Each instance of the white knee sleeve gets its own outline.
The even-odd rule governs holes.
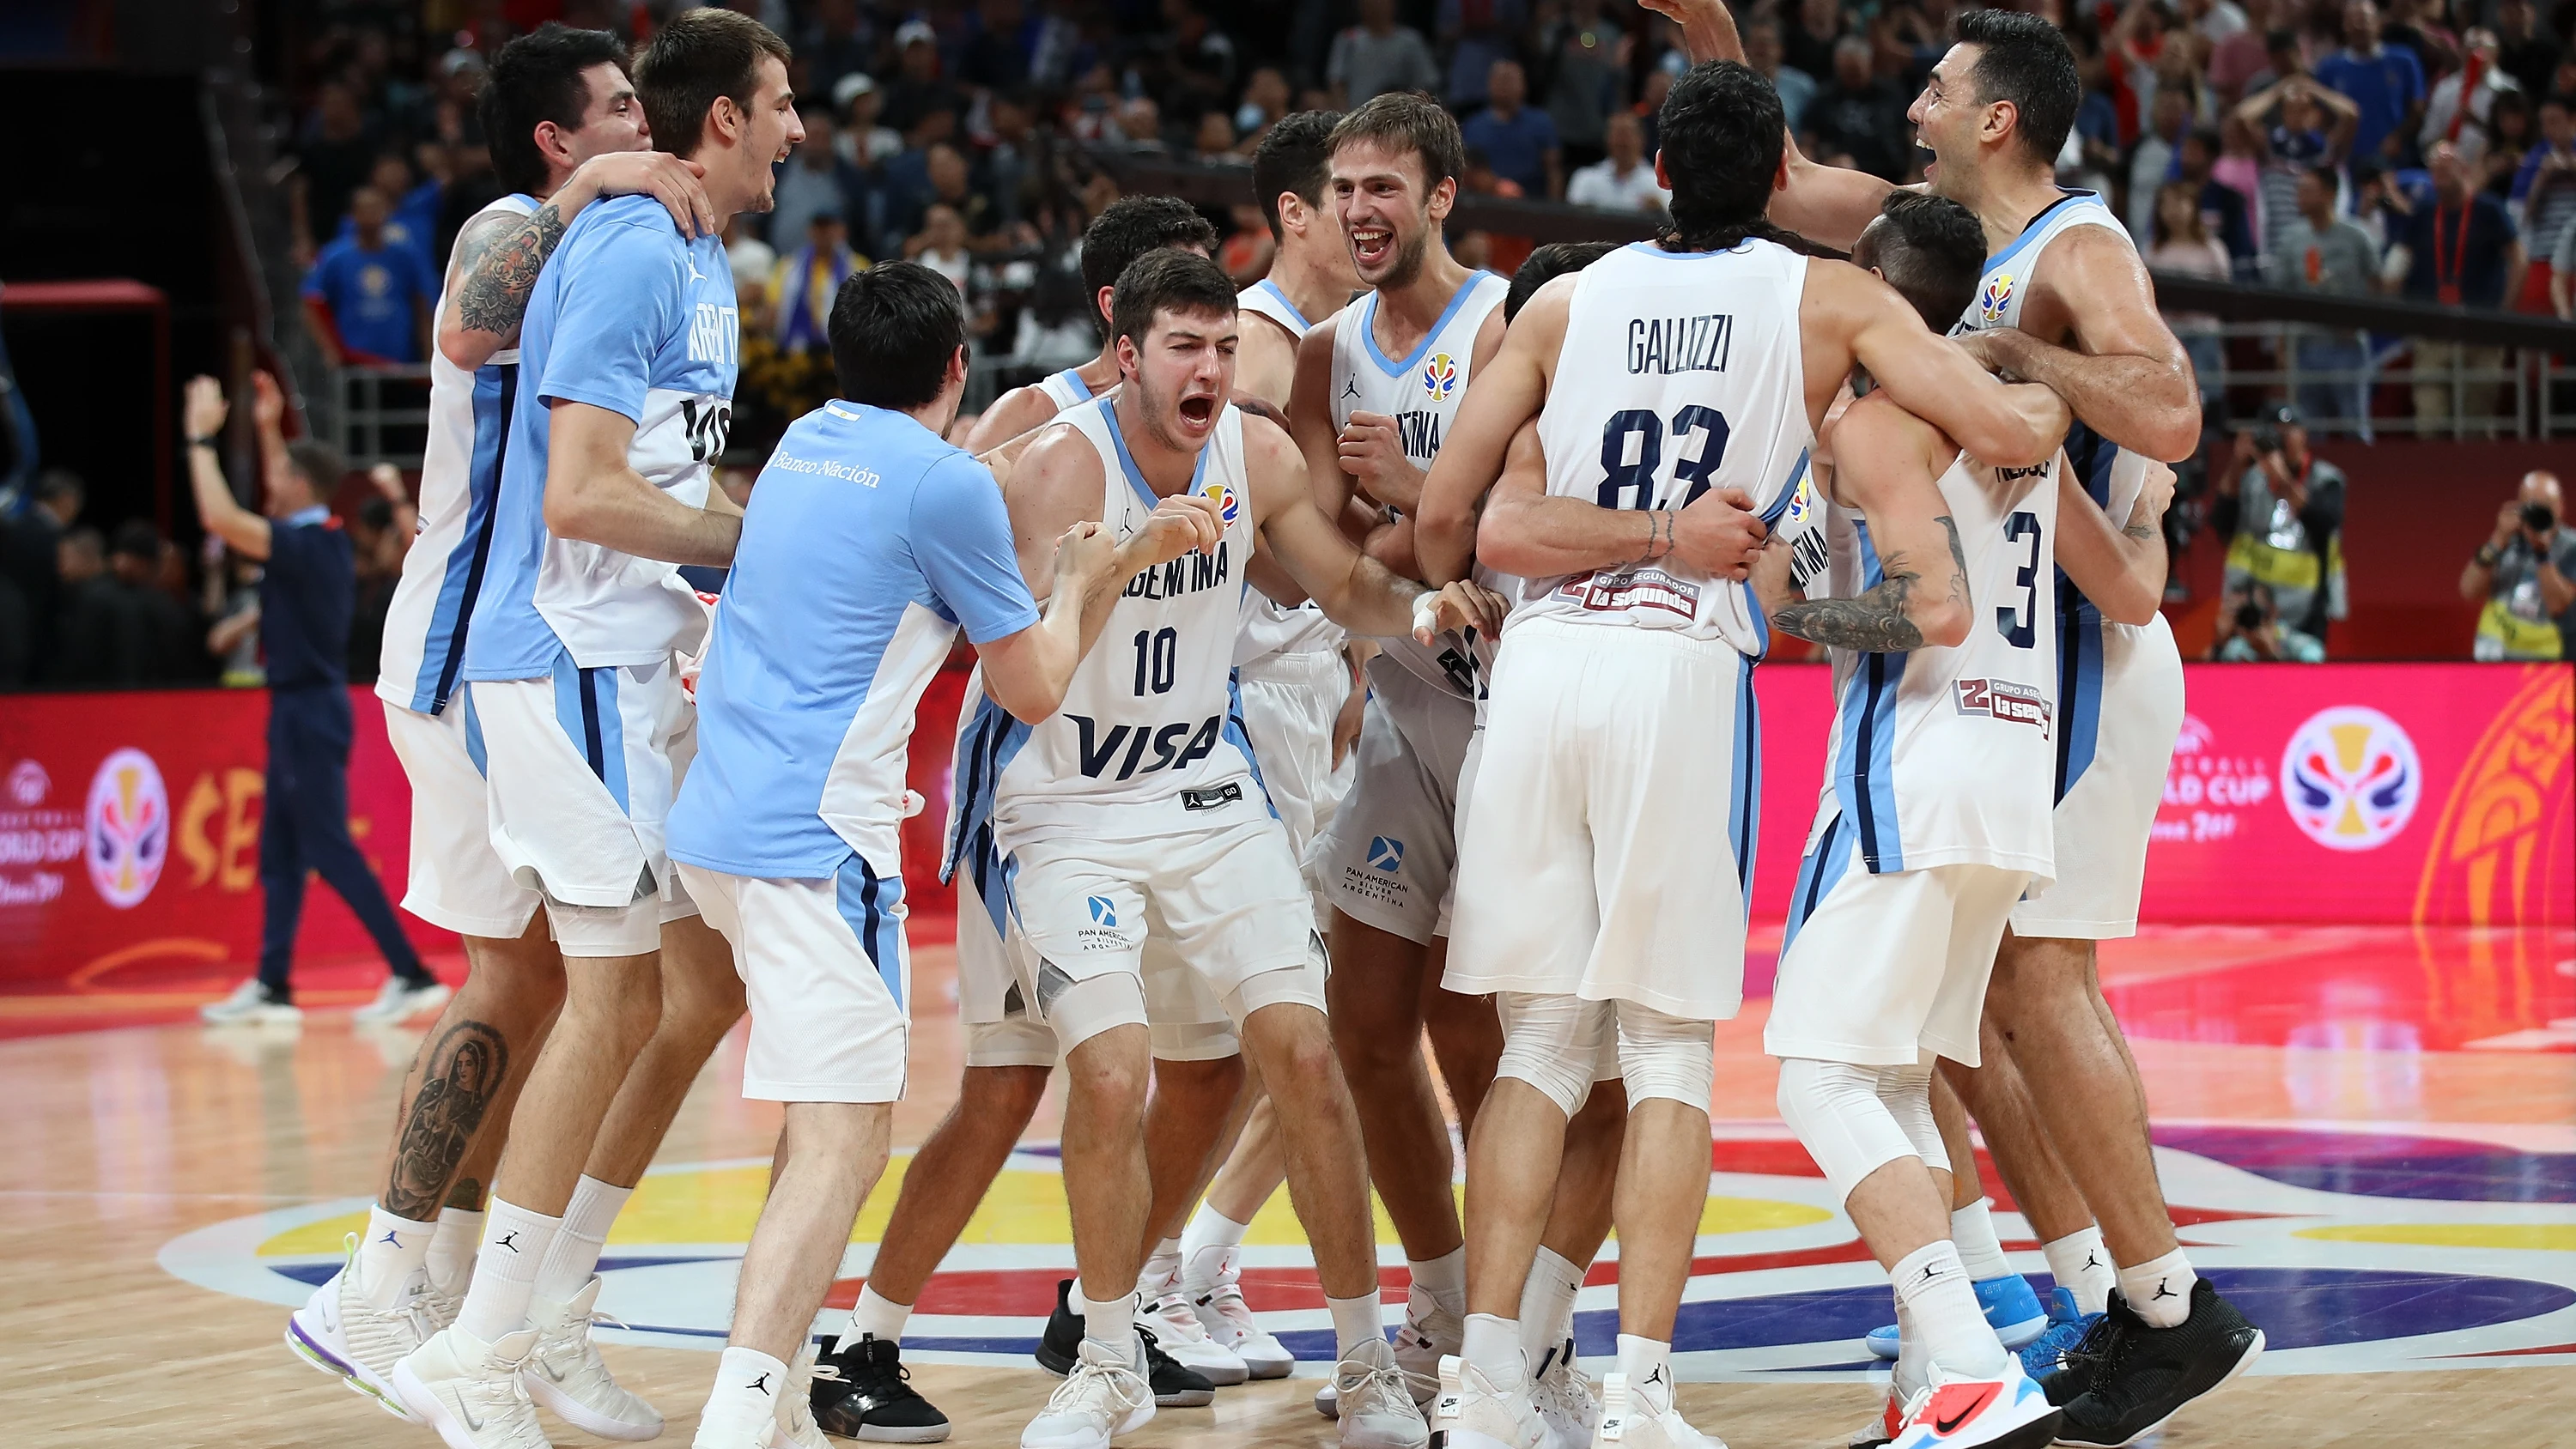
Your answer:
[[[1076,982],[1062,991],[1044,1007],[1045,1021],[1053,1027],[1061,1053],[1068,1054],[1090,1038],[1122,1025],[1145,1025],[1148,1020],[1141,981],[1136,976],[1116,970]]]
[[[1537,1089],[1570,1118],[1586,1101],[1595,1077],[1595,1060],[1613,1031],[1611,1003],[1582,1000],[1569,995],[1545,995],[1505,991],[1496,995],[1496,1007],[1505,1042],[1495,1075],[1520,1080]]]
[[[1787,1058],[1782,1060],[1776,1102],[1783,1117],[1824,1173],[1839,1199],[1846,1199],[1863,1180],[1884,1164],[1919,1152],[1878,1093],[1880,1069],[1806,1058]]]
[[[1616,1011],[1618,1058],[1631,1109],[1649,1098],[1659,1097],[1677,1101],[1701,1111],[1707,1111],[1713,1089],[1713,1022],[1668,1016],[1629,1001],[1620,1001]]]
[[[1951,1163],[1930,1106],[1929,1092],[1931,1068],[1927,1066],[1879,1068],[1878,1095],[1928,1169],[1951,1171]]]

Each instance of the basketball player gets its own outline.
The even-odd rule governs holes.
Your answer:
[[[1379,641],[1349,795],[1313,848],[1331,915],[1333,1038],[1359,1107],[1373,1183],[1404,1248],[1412,1283],[1396,1349],[1420,1401],[1436,1393],[1438,1358],[1456,1352],[1466,1294],[1463,1243],[1453,1192],[1455,1154],[1419,1045],[1427,1024],[1462,1121],[1473,1121],[1498,1050],[1489,1007],[1439,991],[1454,850],[1455,791],[1475,718],[1479,647],[1490,655],[1491,639],[1444,638],[1427,647],[1407,635]],[[1409,515],[1469,385],[1502,341],[1505,280],[1464,267],[1449,254],[1441,230],[1455,200],[1465,152],[1455,121],[1428,97],[1389,92],[1345,115],[1330,135],[1333,205],[1366,297],[1317,324],[1301,343],[1288,417],[1325,514],[1339,519],[1349,498]]]
[[[1119,378],[1114,341],[1109,335],[1108,316],[1114,284],[1136,257],[1158,247],[1177,247],[1212,256],[1219,240],[1213,227],[1188,204],[1172,196],[1123,197],[1102,210],[1084,230],[1079,256],[1084,285],[1094,304],[1093,324],[1102,337],[1102,352],[1091,361],[1005,393],[975,421],[964,443],[968,452],[981,455],[1050,421],[1060,411],[1086,401],[1114,386]]]
[[[691,164],[648,148],[649,134],[616,37],[549,24],[508,44],[494,61],[479,103],[499,179],[513,191],[478,213],[462,228],[439,307],[445,345],[431,363],[431,427],[421,475],[419,528],[389,609],[379,681],[390,739],[414,788],[407,911],[462,936],[470,974],[430,1031],[401,1088],[390,1169],[351,1264],[320,1288],[287,1328],[289,1347],[399,1411],[389,1380],[394,1363],[454,1317],[483,1223],[483,1203],[514,1098],[564,992],[560,958],[536,917],[537,893],[515,882],[491,849],[482,783],[471,760],[456,678],[468,618],[483,579],[481,546],[489,527],[517,361],[514,344],[528,292],[567,220],[604,195],[654,192],[684,228],[699,226],[705,203]],[[601,1383],[568,1367],[589,1356],[587,1313],[537,1352],[568,1366],[556,1388],[586,1397]],[[470,297],[478,326],[467,326],[460,307]]]
[[[1676,84],[1662,112],[1659,180],[1671,190],[1674,229],[1662,242],[1628,247],[1539,291],[1455,421],[1460,439],[1509,439],[1534,410],[1546,463],[1544,494],[1513,478],[1490,499],[1477,539],[1486,564],[1527,578],[1493,694],[1460,871],[1459,931],[1446,982],[1451,991],[1499,992],[1506,1053],[1469,1153],[1474,1258],[1456,1442],[1534,1446],[1545,1433],[1531,1408],[1515,1313],[1551,1202],[1565,1125],[1612,1050],[1630,1103],[1614,1210],[1621,1244],[1619,1371],[1604,1382],[1602,1436],[1657,1448],[1707,1442],[1674,1409],[1669,1343],[1705,1194],[1713,1025],[1740,1006],[1744,897],[1759,791],[1748,671],[1766,636],[1742,577],[1768,526],[1791,507],[1818,420],[1857,361],[1897,400],[2007,467],[2047,457],[2064,414],[2040,389],[2007,390],[1925,328],[1890,288],[1846,264],[1809,260],[1772,240],[1760,214],[1781,164],[1779,99],[1757,72],[1724,63],[1697,66]]]
[[[961,629],[980,654],[984,687],[1018,718],[1034,723],[1052,715],[1123,580],[1220,536],[1211,504],[1169,499],[1122,550],[1095,522],[1068,529],[1052,556],[1053,592],[1043,620],[1015,557],[1010,520],[988,472],[941,439],[965,390],[965,320],[955,286],[928,268],[898,261],[852,277],[840,289],[828,323],[841,397],[789,428],[756,487],[697,691],[703,740],[672,816],[672,854],[696,898],[725,933],[754,999],[745,1095],[788,1103],[777,1172],[744,1261],[730,1337],[695,1440],[700,1449],[765,1449],[808,1413],[803,1396],[787,1394],[791,1359],[813,1360],[805,1333],[837,1269],[858,1209],[887,1162],[893,1105],[906,1084],[909,967],[898,843],[906,737],[920,695]]]
[[[518,881],[538,890],[565,963],[566,1003],[524,1087],[475,1272],[456,1319],[395,1367],[395,1391],[455,1449],[530,1449],[544,1441],[521,1377],[539,1333],[527,1325],[533,1296],[572,1301],[586,1320],[599,1244],[697,1065],[653,1052],[675,1021],[740,1012],[740,984],[668,868],[663,828],[688,730],[673,650],[696,643],[707,614],[671,565],[727,563],[740,529],[737,515],[706,510],[711,462],[721,451],[738,356],[732,277],[713,227],[685,236],[656,200],[629,196],[584,209],[539,278],[522,323],[522,366],[489,549],[490,577],[470,617],[463,663],[470,726],[482,739],[493,847]],[[659,145],[700,165],[712,223],[770,205],[773,166],[800,137],[778,37],[736,13],[704,9],[672,20],[637,58],[636,85]],[[633,1407],[578,1427],[640,1439],[659,1433],[659,1418]],[[639,1142],[602,1133],[614,1099],[656,1129]],[[666,918],[681,947],[666,978],[660,953]],[[627,1160],[604,1165],[598,1149],[614,1145]]]
[[[1227,532],[1216,547],[1131,579],[1106,632],[1122,644],[1084,663],[1062,713],[1036,729],[978,724],[994,768],[963,820],[989,816],[1020,941],[1020,987],[1064,1043],[1069,1079],[1063,1166],[1074,1220],[1084,1334],[1072,1372],[1022,1438],[1031,1449],[1090,1449],[1150,1418],[1132,1297],[1147,1209],[1141,1121],[1148,1049],[1140,957],[1149,933],[1170,945],[1224,1007],[1279,1105],[1292,1193],[1313,1244],[1340,1351],[1336,1374],[1343,1444],[1423,1446],[1428,1436],[1383,1335],[1357,1125],[1322,1016],[1322,953],[1305,891],[1233,717],[1228,677],[1245,558],[1257,539],[1330,616],[1371,635],[1492,623],[1493,597],[1465,584],[1436,594],[1397,578],[1360,554],[1314,507],[1300,460],[1282,432],[1229,406],[1237,303],[1223,272],[1206,259],[1160,250],[1139,259],[1117,285],[1113,326],[1123,375],[1118,395],[1069,411],[1022,455],[1015,483],[1030,495],[1021,543],[1099,515],[1123,536],[1162,498],[1186,491],[1217,499]]]

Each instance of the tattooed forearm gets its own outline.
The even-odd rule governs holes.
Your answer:
[[[459,319],[467,329],[497,336],[508,336],[518,327],[539,272],[565,233],[566,224],[551,201],[469,262],[457,301]]]
[[[1955,600],[1964,608],[1973,608],[1967,579],[1968,573],[1961,538],[1954,519],[1944,514],[1935,520],[1944,529],[1954,569],[1947,592],[1948,597]]]
[[[2124,536],[2142,543],[2156,538],[2160,531],[2157,525],[2157,518],[2150,512],[2143,497],[2122,529]]]
[[[1772,626],[1796,637],[1832,646],[1877,653],[1907,652],[1923,647],[1923,635],[1907,614],[1907,601],[1920,576],[1906,569],[1902,552],[1885,558],[1883,582],[1854,598],[1809,600],[1787,606],[1773,614]]]
[[[450,1193],[450,1181],[507,1074],[508,1046],[500,1032],[484,1022],[467,1020],[450,1027],[427,1048],[421,1083],[401,1121],[382,1205],[396,1216],[419,1220],[431,1219]]]

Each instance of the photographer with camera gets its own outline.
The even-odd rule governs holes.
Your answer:
[[[2313,456],[2299,410],[2280,403],[2262,413],[2254,428],[2235,436],[2235,467],[2219,469],[2212,509],[2212,527],[2229,536],[2224,585],[2230,603],[2222,609],[2221,629],[2231,626],[2251,583],[2264,584],[2284,629],[2320,642],[2320,658],[2329,620],[2346,616],[2347,598],[2340,538],[2345,509],[2346,478],[2337,467]]]
[[[2273,589],[2259,581],[2248,579],[2240,586],[2231,585],[2223,601],[2208,658],[2224,662],[2279,662],[2322,663],[2326,659],[2323,640],[2279,622]]]
[[[2576,628],[2576,531],[2566,527],[2560,480],[2552,473],[2535,469],[2522,478],[2517,497],[2500,508],[2494,533],[2464,569],[2459,586],[2464,599],[2484,601],[2473,646],[2473,658],[2482,661],[2548,661],[2567,657],[2567,639]]]

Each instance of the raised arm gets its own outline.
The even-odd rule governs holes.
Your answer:
[[[2197,450],[2202,426],[2199,393],[2189,358],[2158,312],[2151,280],[2133,248],[2106,228],[2087,226],[2064,232],[2052,244],[2030,305],[2052,302],[2068,320],[2076,342],[2073,348],[2055,346],[2014,328],[1970,333],[1959,341],[1986,366],[2044,385],[2063,397],[2077,418],[2117,446],[2172,464],[2190,457]],[[1981,461],[2001,462],[1968,443],[1960,438]]]
[[[551,403],[549,448],[543,512],[547,529],[560,537],[597,544],[639,557],[717,568],[731,564],[740,533],[741,517],[689,505],[655,487],[633,468],[628,458],[637,424],[621,413],[584,403],[556,399]]]
[[[230,408],[220,384],[215,378],[201,375],[191,379],[185,390],[183,413],[192,494],[203,526],[236,552],[257,561],[270,557],[272,532],[268,518],[242,507],[233,495],[222,469],[218,442]]]
[[[1882,581],[1856,597],[1797,601],[1773,612],[1772,625],[1794,637],[1864,652],[1898,652],[1956,645],[1968,638],[1975,616],[1960,537],[1937,486],[1938,473],[1950,462],[1945,441],[1932,426],[1906,412],[1881,391],[1850,406],[1837,425],[1835,490],[1844,503],[1863,512],[1880,561]]]
[[[1745,61],[1745,56],[1739,32],[1728,6],[1720,0],[1640,0],[1641,5],[1674,21],[1681,30],[1685,52],[1694,63],[1715,60]]]
[[[1947,434],[1975,459],[1996,466],[2032,466],[2054,455],[2065,437],[2068,416],[2065,404],[2046,388],[2007,386],[1991,375],[1955,342],[1930,334],[1913,308],[1883,282],[1842,262],[1811,261],[1800,321],[1810,337],[1841,335],[1850,339],[1849,356],[1861,365],[1899,407]],[[1840,386],[1839,354],[1818,350],[1808,356],[1810,396],[1828,396]],[[1847,445],[1836,443],[1838,458]]]
[[[685,237],[717,230],[712,208],[700,184],[703,166],[656,150],[596,156],[575,170],[562,187],[529,217],[491,215],[466,227],[457,237],[447,280],[446,300],[437,320],[437,348],[453,365],[471,371],[486,363],[493,353],[515,345],[530,292],[573,217],[591,202],[607,195],[650,193],[670,211]]]
[[[2062,458],[2058,467],[2058,535],[2055,550],[2057,564],[2106,618],[2125,625],[2144,626],[2160,610],[2167,573],[2167,556],[2159,522],[2173,495],[2173,472],[2165,464],[2149,462],[2147,482],[2126,521],[2117,527],[2084,490]]]

